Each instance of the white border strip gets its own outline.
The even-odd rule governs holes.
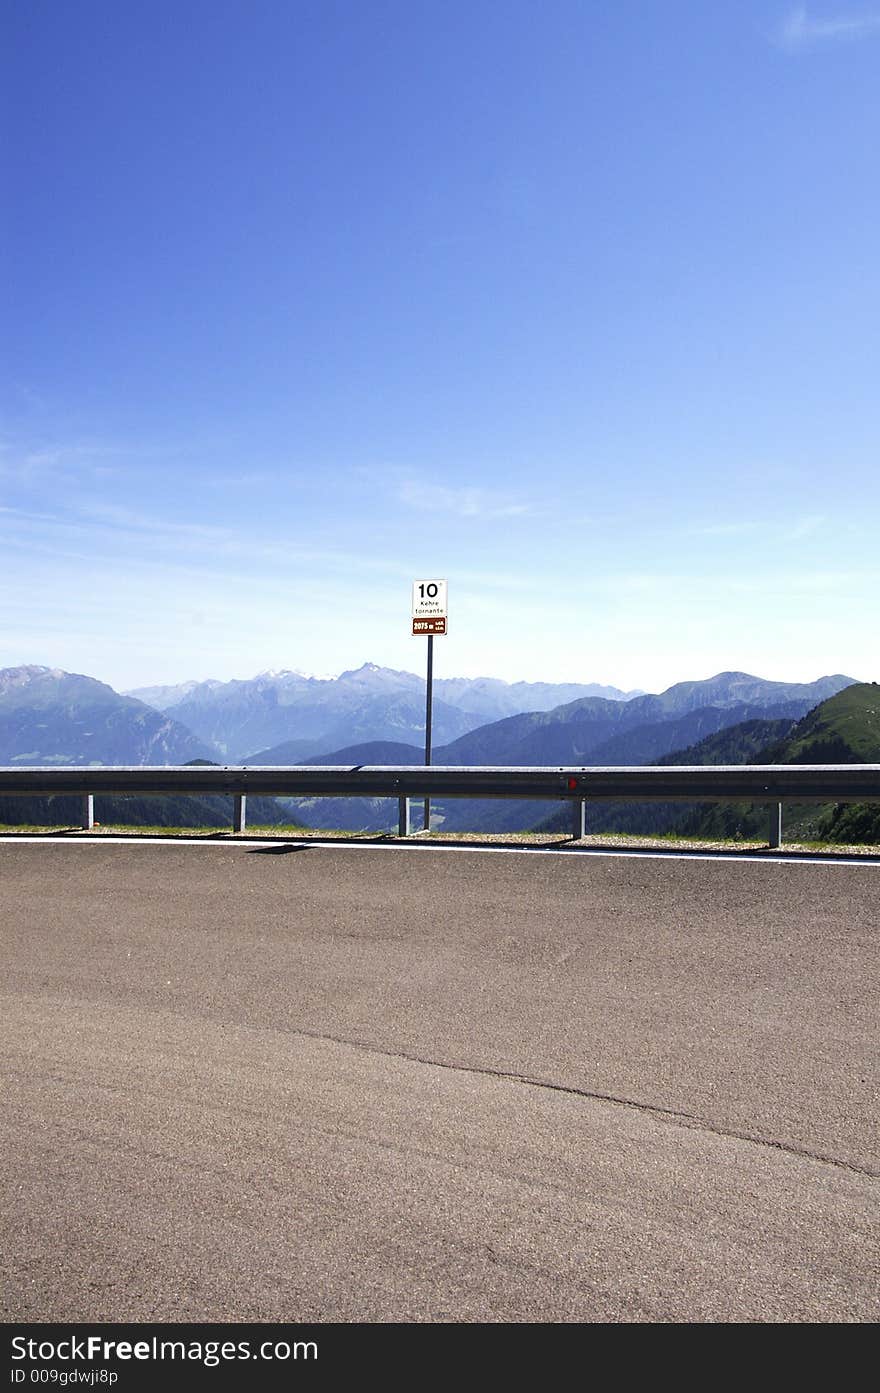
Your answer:
[[[91,837],[81,832],[60,837],[44,836],[0,835],[0,845],[37,845],[48,847],[86,845],[90,846],[191,847],[256,850],[281,849],[366,851],[379,852],[411,852],[415,850],[446,853],[506,854],[543,857],[637,859],[704,861],[742,864],[880,868],[880,862],[871,856],[828,859],[825,853],[802,853],[796,856],[776,855],[769,851],[761,855],[752,855],[731,851],[679,851],[611,849],[592,847],[516,847],[484,846],[462,843],[451,845],[399,841],[380,844],[370,842],[301,840],[284,838],[264,840],[236,839],[231,836],[228,840],[173,837],[142,838],[127,836],[107,836]]]

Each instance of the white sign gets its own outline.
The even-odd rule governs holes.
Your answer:
[[[412,591],[412,631],[414,635],[446,634],[447,608],[447,581],[443,579],[414,580]]]
[[[413,582],[412,599],[412,618],[447,618],[447,580],[431,580],[417,580]]]

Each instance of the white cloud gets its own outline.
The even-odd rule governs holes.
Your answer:
[[[117,504],[89,503],[52,513],[0,505],[0,526],[4,548],[15,549],[25,558],[42,554],[79,562],[90,560],[130,571],[139,564],[164,570],[180,555],[207,580],[213,575],[212,567],[223,567],[227,583],[250,577],[258,570],[278,581],[295,574],[322,575],[328,580],[357,577],[362,584],[365,576],[398,584],[406,597],[411,578],[419,571],[415,560],[402,555],[366,554],[361,550],[331,549],[275,539],[243,529],[234,529],[176,518],[168,519]],[[480,574],[480,579],[500,585],[507,582],[505,577]]]
[[[790,519],[763,519],[735,520],[730,522],[706,524],[690,529],[687,535],[705,538],[741,540],[745,542],[763,540],[766,545],[772,542],[798,542],[814,536],[824,528],[828,520],[823,514],[806,514]]]
[[[781,28],[779,37],[785,47],[795,49],[830,41],[853,41],[880,34],[880,13],[870,12],[857,15],[840,15],[822,18],[810,16],[805,6],[800,6],[790,11]]]
[[[151,452],[122,444],[117,445],[97,442],[47,444],[36,447],[22,447],[8,441],[0,444],[0,479],[26,486],[55,487],[62,479],[74,482],[83,477],[94,476],[103,478],[118,471],[122,463],[141,458],[152,458]]]
[[[802,516],[796,519],[785,536],[785,540],[794,542],[806,539],[815,535],[824,528],[826,518],[822,515],[817,514]]]
[[[398,499],[409,507],[422,511],[451,513],[464,518],[500,519],[526,515],[531,511],[528,504],[497,495],[478,487],[451,488],[446,486],[407,479],[402,482],[398,489]]]
[[[715,523],[697,527],[690,530],[690,535],[705,537],[736,537],[747,536],[766,529],[766,524],[760,521],[749,520],[723,523]]]
[[[128,507],[111,504],[93,503],[80,506],[77,511],[82,516],[113,528],[144,533],[160,537],[169,536],[220,543],[227,541],[232,535],[229,528],[159,518]]]

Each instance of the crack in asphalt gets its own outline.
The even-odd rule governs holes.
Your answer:
[[[723,1138],[738,1140],[824,1164],[872,1179],[880,1179],[880,1171],[845,1159],[780,1140],[717,1125],[695,1114],[621,1096],[541,1079],[513,1071],[506,1071],[488,1066],[460,1064],[389,1049],[363,1041],[295,1028],[290,1034],[359,1049],[363,1052],[453,1072],[495,1078],[550,1092],[554,1092],[626,1108],[668,1120],[692,1130],[699,1130]]]
[[[705,1118],[685,1111],[618,1095],[538,1078],[518,1072],[499,1069],[487,1065],[463,1064],[387,1048],[365,1041],[309,1029],[289,1027],[282,1032],[291,1036],[334,1044],[384,1058],[395,1059],[460,1074],[493,1078],[548,1092],[552,1092],[628,1109],[672,1122],[690,1130],[697,1130],[722,1138],[744,1141],[754,1145],[820,1163],[871,1179],[880,1179],[880,1171],[824,1152],[819,1152],[779,1139],[717,1125]]]

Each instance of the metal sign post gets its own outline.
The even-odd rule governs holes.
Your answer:
[[[426,712],[425,766],[430,766],[431,762],[432,731],[432,697],[433,675],[433,645],[434,637],[432,632],[427,638]],[[424,831],[430,831],[430,798],[426,797],[424,801]]]
[[[447,580],[418,580],[413,583],[412,598],[412,632],[414,636],[427,635],[426,716],[425,764],[430,767],[432,747],[433,644],[435,634],[445,635],[447,631]],[[424,799],[424,831],[430,831],[430,797]]]

